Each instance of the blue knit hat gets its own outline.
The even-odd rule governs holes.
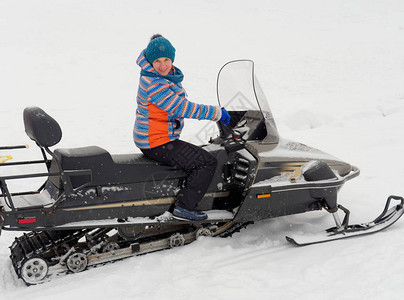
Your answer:
[[[169,40],[158,34],[157,34],[152,37],[152,38],[147,47],[145,50],[145,56],[149,63],[153,63],[156,59],[163,57],[165,57],[170,58],[174,63],[175,53],[175,49],[172,45]]]

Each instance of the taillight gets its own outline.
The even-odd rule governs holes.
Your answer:
[[[19,219],[18,222],[20,224],[25,224],[36,223],[37,219],[35,218],[22,218],[24,219]]]

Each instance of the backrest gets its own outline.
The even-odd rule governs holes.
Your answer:
[[[61,140],[62,134],[61,128],[57,122],[40,108],[38,107],[28,107],[24,109],[23,117],[24,121],[25,131],[29,138],[37,143],[40,147],[50,147],[55,145]]]

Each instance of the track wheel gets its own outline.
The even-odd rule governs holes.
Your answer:
[[[102,249],[102,251],[103,253],[112,252],[119,249],[120,248],[118,244],[114,242],[113,242],[106,244]]]
[[[25,261],[21,268],[21,276],[22,278],[28,285],[32,285],[40,283],[46,276],[48,272],[48,266],[47,262],[43,259],[41,258],[35,257]]]
[[[169,247],[172,248],[182,246],[185,244],[185,238],[183,234],[179,233],[174,233],[169,239]]]
[[[199,228],[196,233],[196,238],[198,238],[202,236],[212,236],[212,231],[208,228],[207,228],[201,227],[203,228]]]
[[[76,252],[78,253],[73,253],[73,254],[69,256],[66,263],[69,270],[75,273],[81,272],[82,271],[86,269],[88,262],[87,256],[85,254]]]

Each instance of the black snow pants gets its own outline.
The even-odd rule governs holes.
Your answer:
[[[185,187],[180,190],[177,195],[176,204],[177,205],[188,210],[196,210],[197,204],[201,201],[211,182],[215,172],[217,164],[217,159],[208,152],[200,147],[194,145],[180,140],[176,140],[154,148],[140,150],[148,157],[159,162],[182,169],[188,176],[185,183]]]

